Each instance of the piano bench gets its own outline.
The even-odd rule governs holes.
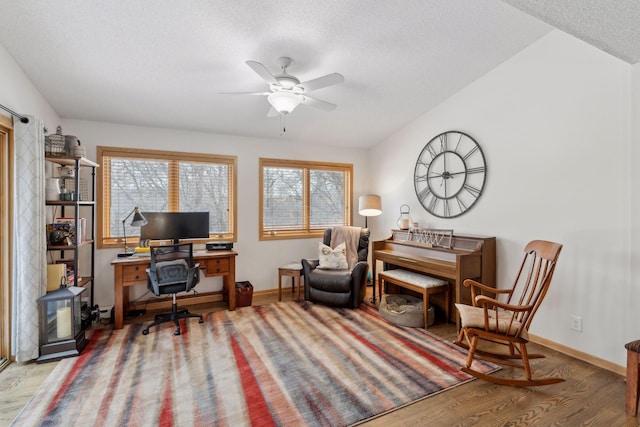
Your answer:
[[[428,321],[429,295],[441,292],[445,292],[445,313],[447,321],[449,320],[450,295],[449,283],[447,281],[426,275],[403,269],[392,269],[378,273],[380,295],[382,299],[382,293],[383,285],[385,281],[403,288],[422,294],[423,298],[424,324],[426,330],[428,326]]]

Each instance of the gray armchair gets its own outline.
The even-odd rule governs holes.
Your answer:
[[[358,261],[351,270],[332,270],[318,269],[319,259],[301,259],[304,273],[304,284],[305,300],[330,305],[357,308],[364,299],[366,292],[366,280],[369,267],[367,262],[370,230],[362,228],[358,245]],[[324,245],[330,245],[332,229],[325,229],[323,240]]]

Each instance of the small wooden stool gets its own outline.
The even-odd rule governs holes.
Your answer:
[[[639,364],[640,344],[640,340],[635,340],[624,345],[627,351],[626,382],[626,389],[625,410],[628,415],[636,416],[638,407],[638,398],[640,382],[639,381],[640,375]]]
[[[297,279],[298,290],[298,294],[297,299],[300,300],[301,290],[301,276],[303,276],[303,270],[302,266],[300,262],[292,262],[279,268],[279,281],[278,285],[279,289],[279,301],[282,301],[282,280],[283,276],[287,276],[292,278],[292,294],[295,292],[296,282]]]

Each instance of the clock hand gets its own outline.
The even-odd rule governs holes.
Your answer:
[[[465,171],[457,172],[453,172],[453,173],[445,171],[441,174],[434,174],[428,178],[437,178],[450,179],[454,178],[454,175],[458,175],[467,173]]]

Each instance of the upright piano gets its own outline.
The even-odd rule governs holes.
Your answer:
[[[496,237],[487,237],[452,234],[450,247],[438,247],[422,241],[416,241],[408,230],[392,230],[392,236],[385,240],[373,242],[372,267],[372,272],[374,280],[374,301],[375,299],[375,283],[378,283],[379,296],[383,296],[381,283],[377,279],[376,272],[378,260],[383,263],[383,270],[401,268],[443,279],[449,282],[451,287],[450,292],[451,298],[450,321],[455,321],[459,329],[459,319],[457,311],[452,304],[459,303],[471,304],[471,296],[469,288],[463,287],[463,281],[468,278],[472,278],[492,287],[496,287]],[[433,301],[441,307],[445,299],[438,299],[438,295],[434,295]]]

